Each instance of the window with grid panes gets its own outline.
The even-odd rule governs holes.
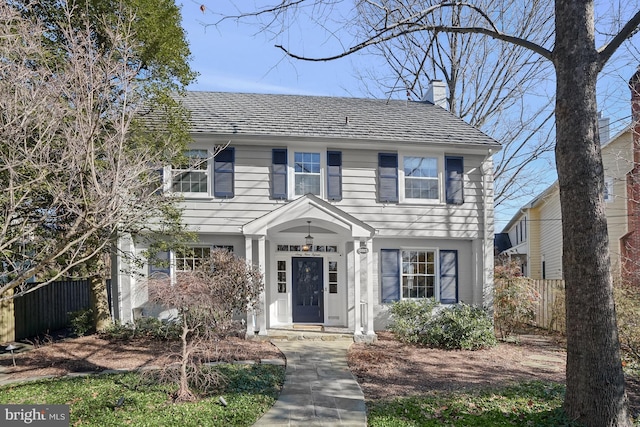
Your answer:
[[[329,261],[328,265],[329,267],[329,293],[334,294],[338,293],[338,262],[334,261]]]
[[[287,291],[286,277],[287,277],[286,261],[280,259],[277,263],[277,283],[278,293],[286,293]]]
[[[183,193],[197,193],[208,194],[208,150],[195,149],[197,150],[189,150],[185,153],[186,161],[180,165],[176,165],[172,167],[172,191]]]
[[[402,263],[401,268],[402,298],[430,298],[435,296],[436,268],[436,256],[435,251],[415,250],[403,250],[401,256]]]
[[[294,157],[295,195],[302,195],[310,193],[316,195],[321,195],[321,172],[320,153],[299,152],[295,152]]]
[[[420,157],[404,156],[403,161],[405,198],[410,199],[439,199],[438,166],[438,159],[431,157]]]
[[[175,264],[176,262],[176,271],[192,271],[196,267],[200,266],[203,259],[209,258],[211,251],[211,247],[194,247],[186,250],[180,250],[176,251]]]

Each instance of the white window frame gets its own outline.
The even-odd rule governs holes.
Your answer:
[[[434,204],[443,204],[444,202],[443,190],[444,168],[444,155],[441,153],[435,153],[431,152],[427,153],[403,152],[398,152],[398,181],[399,203]],[[408,198],[405,193],[406,183],[406,178],[404,168],[405,158],[409,157],[428,158],[436,160],[437,172],[437,198],[430,199],[414,198]],[[425,178],[425,180],[431,180],[435,178]],[[419,178],[408,178],[411,179],[421,179]]]
[[[190,260],[195,267],[197,259],[202,259],[204,258],[195,256],[187,257],[178,257],[178,253],[174,253],[173,258],[173,265],[175,268],[176,273],[186,272],[193,271],[193,268],[189,269],[183,268],[186,260]],[[213,249],[212,246],[193,246],[189,247],[189,250],[208,250],[210,254]]]
[[[423,276],[428,277],[433,276],[434,280],[434,286],[433,297],[436,301],[440,301],[440,264],[439,248],[400,248],[400,273],[399,271],[400,277],[399,283],[400,289],[399,295],[401,300],[420,300],[432,297],[404,297],[404,278],[409,275],[404,272],[404,252],[432,252],[434,257],[434,270],[433,274],[426,274]]]
[[[604,201],[608,203],[613,203],[615,199],[614,184],[615,182],[614,177],[609,176],[605,176],[604,181]]]
[[[296,176],[295,167],[295,153],[311,153],[320,155],[320,172],[319,176],[320,184],[320,194],[316,195],[316,196],[326,200],[327,188],[326,178],[327,158],[327,147],[319,147],[315,149],[311,149],[307,147],[296,146],[292,147],[287,147],[288,153],[288,199],[293,200],[305,195],[303,194],[296,194],[295,181]]]
[[[175,191],[173,190],[174,180],[178,173],[188,172],[190,169],[178,169],[171,165],[164,169],[167,173],[164,175],[169,177],[167,178],[165,184],[165,188],[170,192],[177,195],[181,195],[187,198],[210,198],[213,190],[212,187],[212,154],[208,149],[199,147],[192,147],[187,151],[202,151],[206,153],[206,167],[203,169],[194,170],[205,174],[207,191],[205,192],[187,192]]]

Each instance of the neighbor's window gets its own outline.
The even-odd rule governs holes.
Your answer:
[[[295,195],[302,195],[310,193],[316,195],[321,195],[321,172],[320,153],[296,152],[294,154]]]
[[[438,159],[433,157],[421,157],[405,156],[403,159],[404,183],[405,190],[404,195],[406,199],[439,199],[438,166]]]
[[[172,167],[172,191],[183,193],[199,193],[204,194],[208,193],[208,150],[190,150],[185,153],[186,160],[183,164]]]
[[[192,271],[196,267],[201,266],[202,260],[210,257],[211,249],[210,247],[193,247],[184,250],[180,250],[176,251],[176,255],[175,259],[176,265],[176,269],[178,272],[183,271]]]
[[[435,251],[416,250],[403,250],[401,255],[402,263],[401,270],[402,298],[429,298],[435,296],[436,266],[436,255]]]
[[[614,200],[614,181],[613,177],[605,177],[604,197],[604,201],[607,202],[613,202]]]

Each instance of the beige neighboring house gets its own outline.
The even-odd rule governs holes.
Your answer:
[[[389,304],[400,299],[433,297],[443,304],[462,302],[479,305],[490,304],[493,276],[493,187],[492,154],[500,149],[500,144],[432,102],[235,93],[188,92],[182,101],[191,113],[193,143],[188,155],[193,158],[195,167],[165,166],[165,191],[179,193],[184,197],[184,220],[200,239],[191,253],[169,253],[167,274],[174,278],[216,248],[226,248],[262,268],[266,284],[259,313],[248,317],[249,334],[269,335],[273,329],[308,324],[349,329],[355,337],[375,337],[375,330],[386,327]],[[122,258],[114,259],[113,316],[123,322],[133,321],[134,313],[152,314],[147,301],[143,277],[164,269],[148,265],[131,274]],[[118,250],[141,253],[146,246],[123,235]],[[432,92],[444,96],[444,88]]]
[[[535,279],[563,279],[562,264],[562,237],[561,212],[557,181],[519,210],[504,228],[499,239],[508,240],[510,247],[501,249],[500,255],[509,257],[520,264],[523,275]],[[620,274],[621,260],[621,239],[628,233],[627,216],[627,176],[633,166],[632,157],[632,130],[627,128],[602,145],[602,155],[605,173],[605,203],[609,236],[609,246],[614,274]]]
[[[637,281],[640,277],[638,265],[638,257],[640,246],[640,215],[638,191],[637,166],[640,159],[640,143],[638,123],[640,108],[640,97],[638,93],[640,74],[636,73],[629,83],[632,88],[632,107],[635,126],[629,126],[602,145],[602,155],[605,179],[605,204],[608,227],[610,253],[614,277]],[[520,263],[523,274],[534,279],[564,279],[562,269],[562,238],[561,215],[558,186],[556,182],[545,190],[527,205],[523,206],[496,237],[497,252],[502,256],[508,257]],[[607,126],[600,123],[602,139],[606,140]]]

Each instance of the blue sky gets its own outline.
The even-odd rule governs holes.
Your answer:
[[[288,58],[283,52],[275,47],[273,38],[260,32],[260,27],[228,21],[216,26],[212,25],[220,14],[230,14],[232,10],[213,10],[229,6],[225,1],[208,1],[184,0],[182,5],[183,25],[186,31],[192,54],[192,68],[200,74],[196,83],[189,86],[190,90],[341,96],[367,97],[362,81],[356,74],[376,65],[373,58],[364,54],[357,54],[334,61],[322,62],[307,62]],[[599,107],[612,122],[612,137],[627,123],[630,112],[630,95],[626,83],[637,67],[637,61],[625,59],[613,62],[604,70],[599,88]],[[324,35],[312,31],[297,22],[291,25],[292,31],[281,37],[279,41],[298,53],[314,56],[338,52],[342,46],[335,40],[327,40]],[[507,206],[496,209],[496,231],[501,231],[513,214],[532,197],[528,196]],[[556,179],[553,169],[548,175],[548,182],[541,182],[539,191],[543,190]],[[205,14],[199,7],[205,4]],[[342,40],[346,45],[350,42]]]
[[[200,9],[201,3],[188,1],[182,5],[183,25],[187,33],[193,59],[192,64],[194,69],[200,73],[198,80],[190,89],[219,91],[342,96],[363,96],[358,90],[359,81],[354,75],[354,63],[361,59],[361,55],[334,61],[314,63],[290,59],[281,50],[274,47],[275,42],[256,27],[228,21],[216,27],[210,24],[216,20],[215,12],[206,7],[204,14]],[[300,42],[312,49],[324,41],[309,33]]]

